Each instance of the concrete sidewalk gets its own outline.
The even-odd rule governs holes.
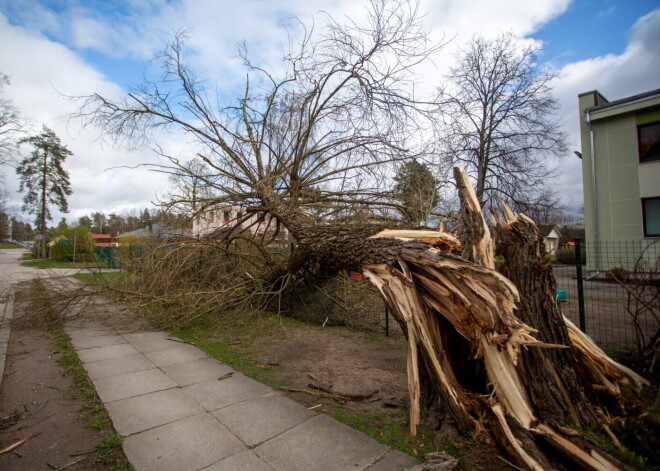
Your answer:
[[[280,393],[233,370],[191,345],[183,343],[163,332],[150,332],[122,334],[100,328],[81,327],[71,322],[65,327],[77,352],[108,411],[116,429],[123,438],[123,448],[130,462],[136,470],[163,471],[203,470],[208,471],[310,471],[315,470],[340,471],[345,470],[398,471],[420,463],[407,455],[378,443],[365,435],[326,416],[309,410]]]

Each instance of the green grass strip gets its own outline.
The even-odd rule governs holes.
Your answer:
[[[97,262],[76,262],[56,261],[48,259],[44,259],[42,260],[35,260],[23,261],[22,264],[24,266],[38,268],[104,268],[107,266],[105,264]]]
[[[82,400],[84,404],[81,409],[82,415],[87,421],[86,425],[91,429],[101,432],[111,426],[111,420],[106,410],[73,347],[70,338],[63,329],[55,331],[55,347],[60,351],[61,355],[57,362],[65,371],[65,374],[72,380],[71,391],[73,397]],[[132,466],[126,460],[121,449],[122,439],[115,432],[104,438],[102,442],[96,447],[96,462],[105,465],[111,465],[114,471],[133,471]]]

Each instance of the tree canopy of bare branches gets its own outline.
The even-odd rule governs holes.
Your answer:
[[[555,206],[558,200],[546,186],[553,175],[551,157],[560,156],[566,152],[563,133],[554,115],[558,108],[558,102],[552,95],[552,81],[558,78],[556,74],[536,62],[537,49],[533,46],[520,47],[509,32],[492,40],[476,37],[457,56],[458,61],[449,74],[449,83],[441,88],[440,98],[445,104],[444,142],[451,160],[476,179],[476,194],[480,204],[496,202],[495,197],[499,197],[525,211],[530,205]]]
[[[4,87],[9,85],[10,81],[7,75],[0,72],[0,165],[7,165],[12,159],[16,150],[18,137],[22,131],[25,124],[18,111],[11,102],[2,96],[4,92]]]
[[[143,145],[148,132],[156,128],[176,127],[182,130],[195,142],[198,164],[190,165],[180,156],[167,155],[170,162],[159,169],[191,179],[207,190],[211,197],[197,195],[196,210],[223,203],[239,206],[254,211],[264,208],[263,189],[292,207],[321,206],[329,216],[356,205],[383,205],[383,170],[426,151],[420,140],[413,138],[431,112],[412,98],[412,70],[436,49],[424,34],[415,2],[374,0],[366,23],[349,20],[343,25],[328,15],[326,23],[319,31],[300,25],[301,37],[283,54],[280,73],[269,72],[251,61],[246,45],[239,48],[247,74],[244,90],[237,99],[223,103],[219,101],[225,90],[214,96],[204,80],[193,73],[185,62],[185,33],[178,33],[161,56],[164,72],[162,81],[145,83],[117,102],[96,94],[83,99],[80,115],[92,124],[100,126],[107,135],[130,145]]]

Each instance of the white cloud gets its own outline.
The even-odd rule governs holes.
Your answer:
[[[115,171],[103,172],[107,168],[125,165],[132,166],[142,162],[154,162],[153,152],[147,150],[131,153],[100,144],[98,130],[81,128],[81,122],[69,121],[65,116],[76,110],[76,105],[62,95],[76,96],[99,92],[112,96],[122,92],[117,86],[105,80],[99,72],[87,65],[71,50],[42,36],[8,24],[5,17],[0,14],[0,43],[12,46],[5,47],[0,58],[0,70],[11,76],[12,84],[6,90],[8,97],[32,123],[29,133],[38,133],[42,123],[53,129],[63,142],[74,153],[65,164],[65,168],[70,172],[73,195],[68,199],[72,217],[79,217],[78,207],[91,207],[99,209],[120,205],[131,205],[135,207],[145,207],[166,184],[166,177],[148,172],[144,169],[132,170],[126,178],[117,182],[113,175]],[[18,189],[18,177],[13,173],[7,172],[7,187],[10,193],[7,203],[8,207],[19,208],[23,197],[14,192]],[[167,148],[173,139],[163,138],[162,144]],[[56,222],[62,216],[53,209],[54,218]],[[25,146],[21,151],[25,154],[31,151]]]
[[[144,207],[167,187],[166,177],[142,169],[102,171],[107,168],[156,161],[152,150],[143,150],[131,153],[100,145],[97,131],[81,129],[80,124],[61,118],[75,108],[58,94],[81,95],[97,92],[113,95],[123,91],[86,62],[78,52],[120,58],[147,60],[165,45],[167,35],[182,28],[191,30],[189,49],[191,66],[208,81],[210,89],[233,90],[244,81],[236,55],[236,43],[245,38],[254,58],[268,67],[278,67],[281,46],[287,44],[287,27],[292,25],[291,16],[295,15],[308,25],[313,16],[319,29],[325,19],[317,13],[322,10],[338,19],[363,17],[367,2],[346,0],[287,0],[275,1],[241,0],[240,5],[226,0],[182,0],[175,2],[160,0],[132,0],[117,14],[102,16],[82,2],[63,3],[65,10],[56,15],[36,0],[15,0],[10,7],[18,26],[10,25],[0,13],[0,44],[5,45],[0,60],[0,70],[12,76],[12,84],[7,90],[8,96],[39,128],[42,121],[51,126],[75,154],[66,165],[71,171],[74,194],[70,199],[71,215],[76,217],[92,210],[115,210],[119,208]],[[429,91],[440,83],[455,50],[476,34],[490,36],[510,30],[522,41],[534,41],[532,32],[570,8],[570,0],[497,0],[421,0],[420,10],[428,12],[424,26],[434,39],[453,39],[433,64],[427,67],[419,88]],[[632,32],[629,45],[623,54],[605,56],[567,65],[556,88],[572,149],[579,149],[577,105],[577,93],[597,88],[609,98],[616,99],[657,87],[660,43],[660,9],[638,21]],[[559,187],[567,203],[575,208],[581,205],[581,173],[578,160],[570,155],[563,162],[563,177]],[[190,151],[184,139],[169,134],[158,137],[159,144],[183,156]]]
[[[491,37],[505,31],[511,31],[515,36],[523,37],[535,31],[542,25],[565,11],[572,0],[545,0],[535,1],[501,0],[496,1],[488,0],[451,0],[439,2],[432,0],[427,0],[423,5],[429,10],[429,22],[434,28],[445,31],[451,36],[456,35],[459,42],[463,42],[469,39],[476,33],[486,37]]]

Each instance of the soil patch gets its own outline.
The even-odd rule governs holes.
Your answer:
[[[87,426],[87,420],[82,410],[85,402],[72,396],[71,381],[57,361],[62,355],[55,345],[55,335],[44,327],[24,322],[23,317],[32,312],[24,295],[22,300],[18,299],[14,305],[14,320],[12,327],[0,397],[0,450],[37,431],[41,432],[12,451],[0,455],[0,469],[7,471],[39,471],[61,468],[69,464],[68,470],[115,470],[115,463],[97,463],[98,454],[94,451],[104,440],[115,433],[110,426],[98,431]],[[120,448],[112,451],[123,456]]]
[[[406,367],[406,346],[402,337],[393,337],[357,331],[340,326],[315,326],[297,320],[284,319],[275,326],[252,328],[246,332],[226,326],[211,337],[231,346],[243,358],[249,358],[266,373],[269,383],[282,385],[281,389],[288,397],[319,412],[325,413],[366,433],[377,440],[384,439],[389,444],[420,458],[426,453],[437,450],[445,450],[459,457],[459,470],[512,470],[499,458],[500,452],[496,447],[472,437],[459,437],[452,426],[427,423],[418,428],[418,437],[408,436],[408,411],[409,403]],[[319,385],[339,394],[369,396],[362,400],[344,400],[329,397],[311,386]]]
[[[386,405],[406,408],[408,398],[406,368],[406,349],[402,342],[375,335],[356,332],[337,326],[321,328],[296,324],[295,328],[284,328],[277,334],[272,334],[259,338],[254,347],[257,361],[267,366],[271,363],[278,363],[270,369],[277,380],[298,389],[310,389],[310,384],[319,385],[341,394],[369,396],[365,401],[345,401],[344,408],[360,411],[366,411]],[[316,398],[308,394],[289,393],[297,398],[305,398],[313,402]],[[337,402],[330,399],[322,402],[335,406]]]

